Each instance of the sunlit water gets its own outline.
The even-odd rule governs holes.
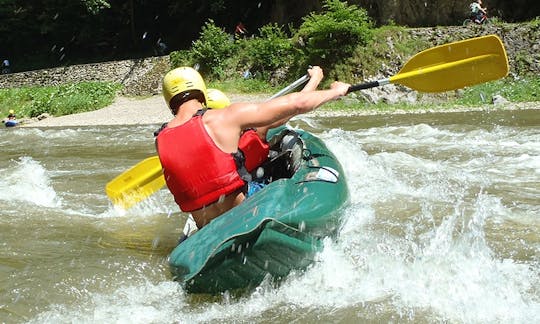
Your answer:
[[[343,164],[351,193],[351,202],[343,216],[344,221],[337,240],[327,239],[319,260],[305,273],[293,273],[278,288],[264,284],[253,292],[240,296],[206,296],[186,294],[179,285],[171,280],[166,258],[176,242],[184,218],[165,189],[127,213],[113,209],[104,192],[104,185],[115,176],[144,158],[155,154],[152,133],[157,126],[87,127],[60,129],[0,129],[0,204],[0,323],[137,323],[254,322],[271,323],[388,322],[539,323],[540,318],[540,120],[537,111],[504,112],[340,118],[305,118],[293,121],[291,125],[309,130],[323,139]]]

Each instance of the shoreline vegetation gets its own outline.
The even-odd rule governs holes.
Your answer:
[[[397,72],[403,64],[403,60],[429,47],[454,40],[447,37],[430,37],[431,41],[406,34],[407,28],[394,25],[375,27],[364,9],[338,0],[326,0],[323,12],[308,14],[298,28],[269,24],[250,37],[236,37],[228,34],[210,19],[202,26],[199,39],[194,40],[190,49],[170,52],[170,69],[179,66],[198,66],[208,83],[208,88],[218,88],[230,96],[232,101],[264,100],[300,75],[305,74],[305,66],[320,65],[325,70],[325,79],[320,87],[327,87],[332,80],[339,80],[353,84],[359,80],[366,81],[378,75],[387,76]],[[53,125],[64,120],[86,126],[85,116],[101,116],[98,122],[106,124],[128,123],[144,123],[165,122],[171,117],[160,95],[147,98],[118,96],[123,85],[110,82],[82,82],[56,86],[30,87],[0,89],[0,118],[6,117],[9,110],[14,110],[22,125],[33,126]],[[540,100],[540,78],[536,72],[538,58],[524,52],[518,52],[512,59],[512,72],[506,78],[459,90],[435,95],[420,94],[402,87],[386,88],[387,94],[393,92],[402,94],[391,99],[365,91],[349,95],[342,100],[329,103],[317,110],[317,114],[357,114],[361,111],[372,113],[391,113],[436,111],[463,111],[483,109],[504,109],[508,107],[538,107]],[[530,30],[533,40],[540,27],[540,17],[526,24]],[[491,25],[506,28],[511,25],[492,18]],[[144,111],[144,106],[152,107]]]
[[[145,97],[134,97],[116,96],[120,86],[106,83],[96,83],[82,87],[75,85],[67,86],[0,89],[0,105],[4,115],[10,108],[20,113],[19,107],[30,104],[51,107],[43,113],[29,117],[19,115],[20,127],[57,127],[95,125],[109,125],[160,124],[173,118],[160,95]],[[519,109],[540,109],[540,77],[520,78],[506,77],[505,79],[494,81],[460,90],[437,95],[416,94],[414,102],[389,102],[369,103],[362,94],[352,94],[318,108],[312,115],[328,117],[332,116],[448,112],[462,112],[484,110]],[[246,86],[236,84],[245,80],[240,80],[222,85],[232,102],[247,101],[263,101],[280,88],[268,86],[265,90],[239,92],[235,90]],[[220,87],[217,83],[211,82],[208,87]],[[53,115],[47,111],[58,111]],[[32,101],[26,100],[32,96]]]

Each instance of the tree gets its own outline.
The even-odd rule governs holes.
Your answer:
[[[81,0],[83,4],[87,9],[89,13],[95,14],[99,13],[102,9],[109,8],[110,8],[110,4],[108,1],[104,0]],[[129,1],[132,2],[132,0]]]

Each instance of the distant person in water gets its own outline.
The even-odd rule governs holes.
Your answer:
[[[6,127],[12,127],[17,125],[18,123],[14,110],[9,110],[9,113],[7,117],[1,122],[4,123]]]

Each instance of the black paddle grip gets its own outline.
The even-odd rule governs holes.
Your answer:
[[[367,89],[380,86],[379,81],[374,81],[370,82],[354,85],[349,88],[348,93],[349,93],[360,90]]]

